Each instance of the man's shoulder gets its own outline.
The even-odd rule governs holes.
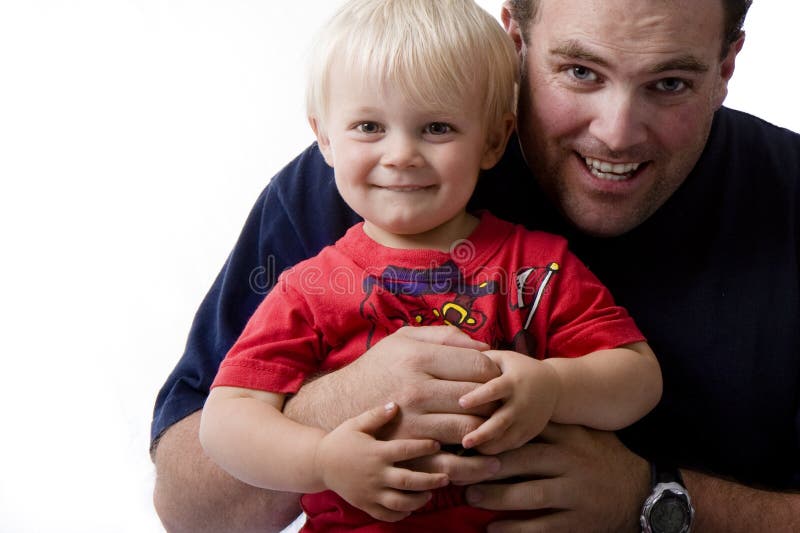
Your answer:
[[[359,229],[363,223],[357,223],[344,231],[344,235],[336,241],[324,246],[315,254],[286,269],[281,275],[291,277],[295,283],[298,278],[307,277],[316,272],[325,272],[339,268],[352,267],[355,260],[352,251],[358,245],[359,241],[355,234],[364,232]]]
[[[716,115],[707,147],[699,168],[716,174],[723,173],[728,177],[740,176],[748,181],[757,175],[763,181],[773,178],[785,183],[800,183],[800,134],[773,124],[765,120],[745,112],[722,107]]]
[[[262,238],[276,238],[283,242],[291,242],[302,248],[303,253],[293,258],[294,262],[313,255],[342,236],[359,218],[347,205],[340,196],[336,187],[333,170],[325,161],[316,143],[313,143],[275,175],[269,182],[258,201],[259,222]]]
[[[715,118],[714,131],[719,131],[725,135],[729,141],[752,144],[752,148],[771,148],[773,143],[800,153],[800,134],[791,130],[774,124],[766,120],[743,111],[723,107],[717,113]]]
[[[282,196],[291,195],[301,195],[312,198],[318,193],[324,193],[331,189],[335,189],[333,170],[325,161],[315,141],[280,170],[269,182],[269,188]]]

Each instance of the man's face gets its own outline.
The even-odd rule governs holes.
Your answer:
[[[579,230],[595,235],[610,236],[622,234],[639,225],[663,204],[687,177],[704,148],[714,113],[724,99],[740,43],[735,44],[725,59],[720,59],[723,29],[723,9],[721,0],[540,0],[539,14],[528,28],[520,28],[505,16],[506,25],[519,48],[523,71],[519,113],[519,135],[526,158],[548,195]],[[523,42],[520,31],[528,32]]]

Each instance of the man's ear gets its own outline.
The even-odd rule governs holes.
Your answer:
[[[320,150],[327,164],[332,167],[334,166],[333,161],[333,153],[329,138],[321,127],[317,118],[313,116],[308,116],[308,122],[314,133]]]
[[[504,2],[501,13],[501,19],[504,27],[507,33],[511,38],[514,43],[517,52],[521,52],[523,45],[523,37],[518,22],[513,18],[509,2]]]
[[[505,151],[509,139],[515,125],[515,115],[512,113],[506,113],[499,124],[488,134],[486,146],[480,164],[481,169],[486,170],[493,167],[501,158]]]
[[[735,65],[736,57],[743,47],[745,39],[745,34],[742,30],[740,37],[735,41],[729,45],[727,53],[720,65],[720,76],[719,85],[716,96],[715,107],[720,107],[727,96],[728,88],[728,83],[732,77],[735,69]]]

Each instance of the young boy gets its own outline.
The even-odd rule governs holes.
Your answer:
[[[451,324],[486,344],[485,354],[498,366],[500,376],[464,395],[458,403],[465,409],[498,401],[499,406],[481,426],[463,437],[462,445],[490,455],[515,448],[535,437],[549,420],[610,430],[627,426],[648,412],[660,399],[661,377],[655,357],[627,313],[615,305],[608,291],[567,249],[565,239],[506,223],[485,212],[470,213],[465,209],[481,170],[493,167],[503,152],[514,124],[517,61],[513,46],[497,22],[470,0],[352,0],[329,23],[316,45],[308,91],[308,118],[343,199],[365,220],[317,256],[283,273],[221,365],[202,416],[201,440],[207,453],[233,476],[259,487],[305,493],[306,530],[480,531],[499,514],[466,506],[460,487],[448,486],[446,475],[410,471],[398,463],[437,452],[439,443],[423,439],[380,441],[375,434],[403,408],[391,402],[348,420],[330,432],[296,423],[281,414],[286,395],[296,392],[310,376],[347,365],[387,335],[404,326]]]

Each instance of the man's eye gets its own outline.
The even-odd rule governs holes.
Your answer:
[[[444,135],[451,132],[452,128],[449,124],[441,122],[434,122],[425,127],[425,132],[434,135]]]
[[[680,92],[687,88],[688,84],[684,80],[677,78],[667,78],[658,81],[655,86],[657,90],[664,92],[671,93],[675,93]]]
[[[375,134],[381,132],[381,128],[379,124],[372,122],[365,122],[358,124],[356,128],[359,132],[367,134]]]
[[[570,67],[570,71],[571,76],[578,80],[583,81],[594,81],[597,79],[597,75],[590,69],[586,67],[578,65]]]

